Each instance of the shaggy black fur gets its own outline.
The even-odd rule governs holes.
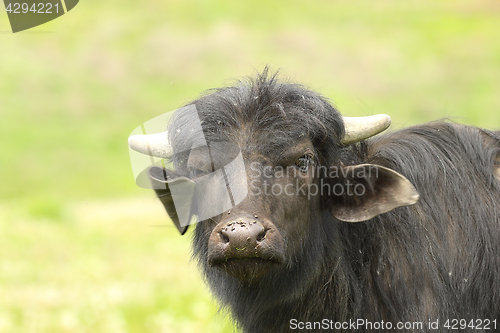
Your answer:
[[[254,80],[240,83],[234,87],[215,90],[195,102],[207,142],[230,142],[238,145],[246,157],[257,155],[278,158],[282,152],[302,138],[309,138],[314,145],[317,165],[335,166],[368,163],[382,165],[400,173],[413,183],[421,197],[414,206],[400,207],[365,222],[355,223],[341,222],[332,216],[329,206],[335,204],[335,198],[313,198],[308,206],[298,207],[309,215],[300,236],[284,234],[285,245],[293,241],[300,242],[300,250],[290,255],[280,269],[271,272],[255,284],[248,285],[207,264],[208,238],[219,218],[198,223],[194,237],[194,255],[203,269],[209,286],[223,306],[229,309],[245,333],[300,331],[290,329],[290,319],[300,322],[320,322],[324,319],[341,322],[362,318],[375,322],[423,322],[423,332],[446,332],[444,325],[447,319],[496,320],[497,332],[500,325],[500,182],[494,173],[496,160],[500,154],[500,133],[444,122],[438,122],[412,127],[345,147],[340,143],[344,130],[341,115],[323,97],[298,85],[280,82],[266,71]],[[194,139],[184,131],[178,132],[172,129],[189,127],[194,120],[177,113],[170,127],[170,139],[177,152],[188,151]],[[266,198],[274,213],[268,213],[278,227],[294,208],[283,198]],[[178,153],[175,162],[178,170],[186,172],[187,156]],[[467,328],[461,332],[495,332],[491,324],[489,330]],[[429,321],[439,320],[440,330],[434,330],[427,327]],[[373,331],[359,326],[354,332]],[[339,332],[343,330],[321,330]]]

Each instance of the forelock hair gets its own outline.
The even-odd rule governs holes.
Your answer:
[[[343,119],[337,109],[328,102],[326,98],[308,89],[301,85],[278,80],[278,72],[271,74],[267,67],[262,73],[253,78],[247,78],[239,81],[233,86],[210,90],[203,96],[189,104],[196,106],[198,116],[201,123],[205,137],[208,142],[221,141],[235,142],[243,148],[266,155],[270,155],[292,145],[299,139],[306,137],[312,141],[318,156],[326,164],[338,159],[338,153],[344,133]],[[175,114],[170,128],[189,128],[191,122],[197,121],[182,114]],[[184,135],[185,131],[176,131],[171,139],[174,145],[179,144],[188,147],[190,139]]]

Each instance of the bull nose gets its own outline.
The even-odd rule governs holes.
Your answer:
[[[209,265],[222,270],[243,282],[251,284],[257,281],[269,271],[278,267],[284,262],[285,258],[284,245],[283,240],[276,226],[267,218],[253,214],[240,213],[236,218],[234,213],[231,219],[226,221],[221,221],[212,231],[208,243],[208,250],[207,257]]]
[[[266,230],[262,224],[259,221],[253,220],[248,221],[244,219],[240,219],[236,220],[230,221],[223,226],[219,233],[220,238],[222,243],[230,247],[232,251],[244,251],[246,252],[256,248],[260,242],[264,241],[266,236]]]

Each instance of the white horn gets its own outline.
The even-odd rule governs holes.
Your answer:
[[[345,135],[342,142],[345,145],[360,141],[366,139],[375,135],[383,131],[389,127],[391,123],[391,119],[390,116],[384,114],[375,115],[364,117],[343,117],[343,120],[345,128]]]
[[[173,154],[172,146],[170,144],[168,140],[168,131],[154,134],[136,135],[130,136],[128,139],[128,144],[130,148],[136,151],[147,155],[164,158],[170,158]]]

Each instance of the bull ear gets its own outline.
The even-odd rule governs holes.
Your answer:
[[[347,222],[359,222],[368,220],[376,216],[390,211],[398,207],[412,205],[418,201],[419,195],[412,183],[406,178],[400,174],[390,169],[378,165],[368,164],[362,164],[360,165],[342,167],[342,175],[343,179],[341,184],[345,189],[341,196],[336,197],[332,205],[331,210],[332,214],[339,220]]]
[[[188,228],[188,225],[182,226],[179,218],[189,220],[191,216],[190,212],[186,213],[186,209],[190,210],[192,195],[186,200],[177,200],[177,202],[184,202],[187,207],[177,207],[183,211],[185,216],[180,217],[176,209],[170,187],[171,186],[179,182],[192,183],[192,181],[184,177],[179,177],[173,172],[157,166],[152,166],[149,170],[149,176],[152,186],[167,212],[173,222],[181,235],[184,235]],[[187,192],[186,195],[190,196]]]

